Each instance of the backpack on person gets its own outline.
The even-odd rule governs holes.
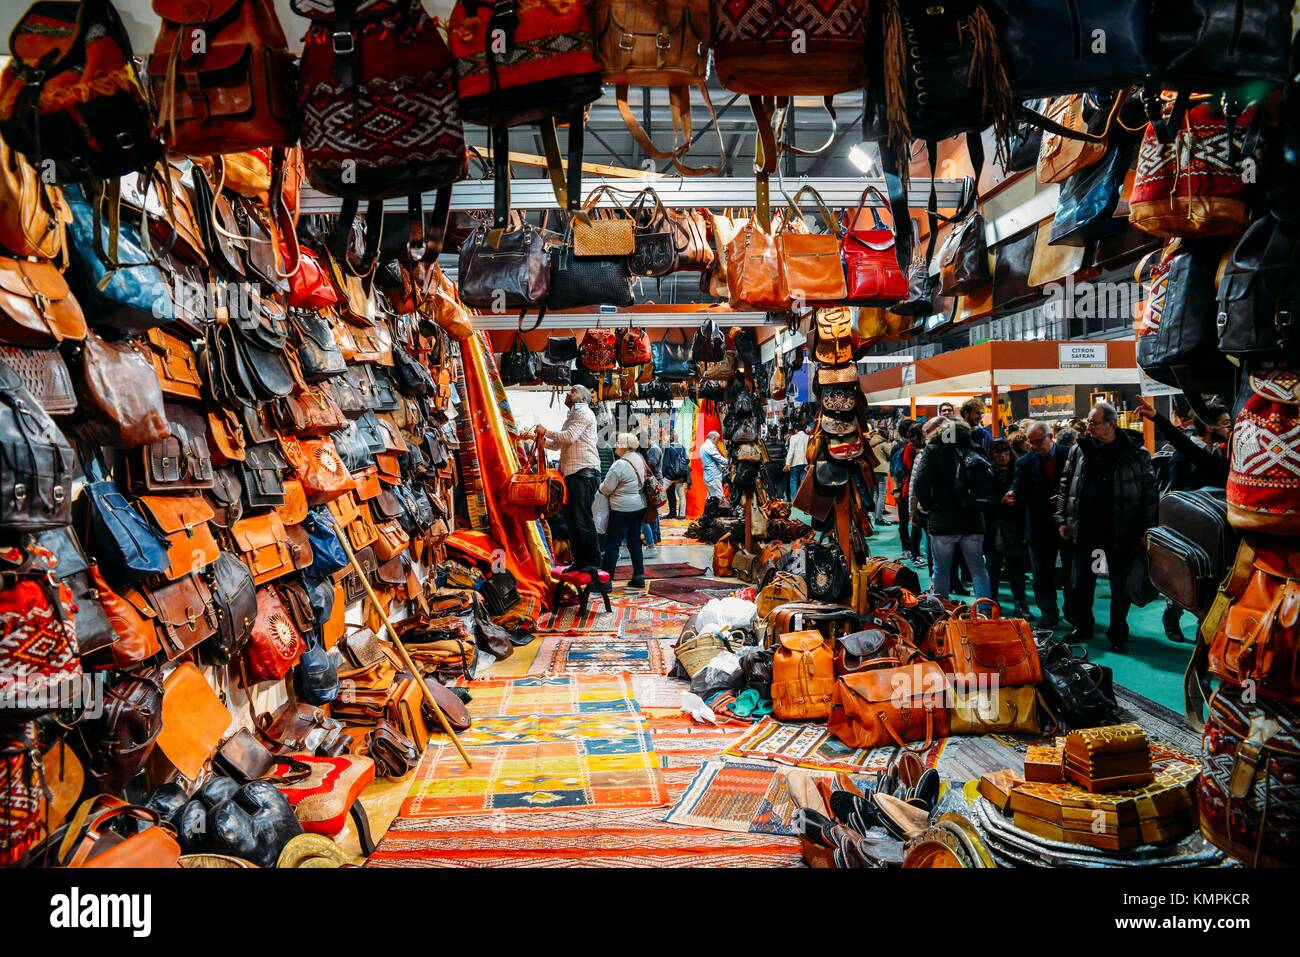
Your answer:
[[[639,453],[644,467],[642,473],[641,492],[646,501],[646,520],[652,522],[658,514],[659,509],[666,504],[666,494],[663,483],[652,471],[643,453]]]
[[[957,449],[956,488],[959,501],[963,510],[987,511],[993,505],[996,498],[993,467],[988,459],[973,449]]]
[[[906,475],[904,460],[904,453],[907,443],[901,440],[895,443],[890,455],[889,463],[890,473],[896,484],[901,485]]]

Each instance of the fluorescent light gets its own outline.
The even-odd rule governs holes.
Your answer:
[[[871,174],[876,166],[876,162],[865,143],[859,143],[850,148],[848,157],[855,167],[865,174]]]

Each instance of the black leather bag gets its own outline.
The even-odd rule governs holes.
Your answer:
[[[1123,186],[1134,156],[1132,143],[1125,139],[1113,139],[1102,160],[1071,175],[1061,187],[1057,212],[1051,228],[1049,243],[1055,245],[1081,246],[1125,230],[1126,220],[1115,217]]]
[[[280,506],[285,502],[285,488],[282,471],[289,466],[277,441],[257,444],[249,444],[245,450],[245,458],[240,464],[245,504],[251,509]]]
[[[392,376],[398,390],[402,395],[415,398],[425,398],[437,390],[431,374],[426,366],[414,358],[402,346],[398,345],[393,349],[394,363]]]
[[[330,436],[343,463],[351,473],[369,467],[374,464],[373,456],[365,439],[358,428],[357,421],[349,421],[348,426],[335,432]]]
[[[328,385],[341,411],[349,418],[356,418],[369,409],[370,405],[371,384],[368,374],[362,371],[369,368],[363,365],[346,366],[345,374],[333,379]],[[358,375],[365,386],[364,391],[358,384]]]
[[[209,489],[213,486],[214,470],[206,438],[207,423],[204,418],[186,406],[166,402],[164,408],[171,430],[169,437],[128,452],[126,462],[132,490],[143,493]]]
[[[544,355],[546,361],[553,363],[571,362],[579,358],[579,349],[577,338],[572,336],[565,337],[552,337],[548,339]]]
[[[70,591],[76,603],[75,635],[79,653],[84,656],[113,644],[117,640],[117,636],[98,597],[98,591],[90,576],[90,563],[70,527],[66,526],[39,533],[39,543],[57,557],[55,575]]]
[[[1086,649],[1080,646],[1083,656],[1076,656],[1073,646],[1064,641],[1050,640],[1039,645],[1038,652],[1043,674],[1039,690],[1052,713],[1067,729],[1093,727],[1117,721],[1118,706],[1113,687],[1112,670],[1088,659]]]
[[[724,334],[714,319],[708,318],[701,323],[692,337],[690,353],[691,362],[698,363],[720,362],[726,355],[726,342]]]
[[[488,243],[488,230],[486,226],[476,228],[460,249],[458,281],[460,297],[465,305],[481,309],[494,310],[500,309],[521,310],[539,307],[545,302],[550,290],[550,234],[526,222],[521,229],[500,233],[498,245],[494,248]]]
[[[847,562],[838,542],[830,535],[824,534],[815,541],[804,544],[805,577],[808,587],[808,600],[836,604],[850,591],[852,582]]]
[[[1207,489],[1172,492],[1161,497],[1158,525],[1148,531],[1145,538],[1148,572],[1152,583],[1159,592],[1179,606],[1201,618],[1205,616],[1236,554],[1239,534],[1229,522],[1225,490]]]
[[[1140,329],[1137,338],[1137,362],[1147,375],[1159,382],[1199,394],[1233,390],[1234,368],[1219,349],[1215,281],[1226,243],[1217,238],[1202,240],[1184,240],[1181,248],[1157,267],[1163,274],[1147,304],[1148,321],[1156,325],[1153,330]]]
[[[1300,227],[1266,214],[1249,227],[1236,245],[1219,286],[1217,324],[1219,348],[1225,353],[1246,360],[1274,360],[1300,365],[1300,322],[1295,317],[1300,303]]]
[[[217,633],[201,647],[205,658],[215,663],[223,664],[233,660],[248,639],[257,617],[257,591],[252,574],[245,563],[230,553],[223,550],[216,560],[204,571],[218,619]]]
[[[1042,288],[1029,285],[1028,281],[1035,251],[1038,229],[1036,224],[993,246],[994,261],[993,280],[993,309],[995,313],[1003,313],[1028,307],[1043,297]]]
[[[78,473],[72,448],[59,428],[25,387],[20,376],[6,363],[0,360],[0,529],[11,533],[36,532],[69,524],[71,516],[72,482]]]
[[[493,575],[484,581],[480,593],[489,615],[494,617],[505,614],[517,605],[520,599],[516,580],[511,573],[504,571]]]
[[[328,322],[319,312],[313,310],[290,308],[289,314],[290,323],[298,333],[297,347],[299,363],[305,380],[311,384],[341,375],[346,371],[347,365]]]
[[[561,310],[595,305],[630,306],[635,302],[627,257],[577,257],[571,243],[566,243],[553,251],[550,263],[550,289],[546,302],[547,310]]]
[[[941,247],[940,258],[940,287],[943,295],[950,296],[966,295],[987,286],[992,280],[989,264],[988,248],[985,237],[985,221],[975,205],[976,194],[974,181],[967,180],[966,200],[957,216],[952,230]]]
[[[552,361],[549,357],[544,355],[541,360],[538,375],[539,380],[545,385],[558,386],[568,386],[573,384],[573,370],[569,361]]]
[[[627,261],[631,274],[644,277],[662,277],[677,269],[676,239],[668,219],[667,213],[657,195],[652,190],[646,189],[628,207],[635,224],[635,240],[634,251]]]
[[[1155,0],[1152,6],[1148,50],[1154,73],[1165,85],[1186,87],[1205,92],[1250,83],[1284,84],[1289,76],[1288,54],[1292,33],[1291,0]],[[1090,7],[1108,6],[1094,3]],[[1108,33],[1108,42],[1115,35]]]
[[[984,6],[995,25],[1013,91],[1019,99],[1056,96],[1095,88],[1113,90],[1143,81],[1152,71],[1144,51],[1148,27],[1149,0],[985,0]],[[1105,40],[1104,46],[1096,47],[1097,30]]]
[[[536,357],[527,347],[522,335],[517,334],[510,348],[503,353],[500,362],[500,374],[503,384],[507,386],[532,384],[538,381]]]
[[[682,331],[679,341],[671,341],[667,336],[652,343],[653,369],[656,378],[667,382],[684,381],[690,378],[692,346],[685,338],[685,332]]]
[[[372,455],[384,452],[387,444],[384,432],[374,412],[368,411],[354,421],[359,434],[366,444],[368,452]]]
[[[386,367],[374,364],[371,368],[371,373],[373,389],[371,399],[370,410],[374,412],[388,412],[397,411],[401,406],[401,398],[391,375]]]

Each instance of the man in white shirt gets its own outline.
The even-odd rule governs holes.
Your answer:
[[[598,565],[597,538],[592,507],[600,480],[600,461],[597,446],[597,423],[591,408],[591,394],[586,387],[575,385],[570,388],[565,397],[565,404],[570,410],[561,430],[555,433],[537,425],[536,434],[548,449],[558,449],[560,453],[560,469],[566,484],[565,521],[570,533],[570,546],[573,556],[573,567],[582,569]]]
[[[789,476],[788,498],[793,501],[799,487],[802,483],[807,467],[807,453],[809,442],[809,434],[806,428],[802,430],[795,430],[789,437],[785,462],[785,471]]]
[[[721,435],[716,431],[711,431],[701,447],[700,454],[702,462],[702,469],[708,497],[715,497],[725,501],[723,485],[723,479],[729,462],[717,447]]]

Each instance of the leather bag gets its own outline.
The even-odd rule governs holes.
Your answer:
[[[1244,360],[1278,360],[1293,367],[1300,362],[1300,337],[1290,319],[1300,299],[1300,269],[1296,268],[1300,247],[1300,228],[1269,215],[1258,219],[1248,227],[1234,248],[1219,283],[1217,324],[1220,349],[1226,354]]]
[[[212,507],[200,494],[165,496],[141,496],[139,501],[142,511],[148,516],[151,525],[167,536],[169,566],[164,575],[171,581],[203,569],[217,559],[220,550],[208,522],[215,516]]]
[[[156,743],[157,749],[178,772],[190,782],[197,779],[232,722],[230,713],[198,667],[193,662],[182,662],[165,678],[162,705],[162,728]]]
[[[500,234],[496,246],[490,245],[487,226],[476,228],[460,249],[458,280],[461,298],[466,305],[485,310],[507,309],[524,310],[541,306],[546,300],[550,290],[550,235],[526,222],[521,228]]]
[[[0,141],[0,247],[19,257],[35,257],[46,260],[63,260],[65,256],[66,228],[71,216],[58,185],[44,181],[30,162],[6,141]]]
[[[949,714],[949,730],[951,734],[1041,734],[1043,730],[1038,713],[1038,691],[1033,685],[1016,687],[976,688],[968,690],[955,687]]]
[[[242,559],[254,577],[255,583],[260,585],[292,572],[297,564],[291,550],[287,531],[278,513],[269,512],[264,514],[246,517],[235,523],[229,530]]]
[[[1214,599],[1219,583],[1223,580],[1237,553],[1238,533],[1229,522],[1225,491],[1212,489],[1169,492],[1160,498],[1158,524],[1149,530],[1144,539],[1150,580],[1159,592],[1177,605],[1203,619]]]
[[[505,506],[511,511],[530,520],[547,517],[557,513],[564,502],[567,494],[562,476],[557,470],[544,468],[540,445],[534,450],[534,457],[524,465],[524,469],[512,475],[507,485]]]
[[[1038,684],[1042,679],[1042,669],[1032,631],[1024,619],[1001,619],[996,603],[986,599],[977,600],[975,609],[987,603],[991,617],[951,617],[932,626],[921,647],[938,663],[945,673],[956,676],[983,676],[997,680],[999,687],[1012,687]]]
[[[1107,145],[1104,136],[1095,138],[1071,137],[1048,130],[1042,136],[1036,170],[1038,181],[1043,184],[1063,183],[1075,173],[1100,161],[1106,155]],[[1046,117],[1067,130],[1082,134],[1089,133],[1089,122],[1085,112],[1086,96],[1080,92],[1052,99],[1045,112]]]
[[[163,394],[149,354],[133,341],[108,343],[91,330],[82,344],[78,360],[77,390],[83,417],[76,427],[77,434],[93,444],[127,449],[166,441],[171,435],[171,426],[167,419]]]
[[[834,681],[827,731],[852,748],[868,748],[896,745],[910,751],[924,753],[934,741],[949,734],[949,718],[946,706],[948,687],[944,672],[936,664],[927,661],[891,668],[875,669],[841,676]],[[910,746],[908,741],[921,741],[921,747]]]
[[[823,720],[830,714],[835,679],[833,667],[834,659],[832,649],[820,632],[814,629],[780,634],[773,658],[772,683],[773,715],[780,720]]]
[[[81,341],[87,332],[86,320],[62,273],[53,263],[0,256],[0,336],[6,344],[38,348],[54,347],[64,340]]]
[[[502,354],[499,364],[499,370],[502,383],[507,386],[536,384],[539,380],[537,369],[537,358],[527,346],[521,334],[516,334],[511,346]]]
[[[218,631],[204,647],[205,656],[221,665],[235,659],[250,635],[257,615],[257,589],[251,573],[245,564],[229,552],[222,551],[207,570],[207,577],[214,607],[218,617]]]
[[[64,435],[23,384],[20,376],[0,359],[0,528],[13,533],[36,532],[69,524],[71,519],[72,482],[76,474],[74,454]]]
[[[241,656],[243,679],[249,684],[282,679],[299,660],[306,649],[306,643],[275,588],[268,587],[259,589],[256,604],[257,612],[255,621]]]
[[[1114,217],[1132,160],[1133,148],[1130,143],[1120,140],[1108,146],[1106,155],[1098,162],[1072,175],[1061,187],[1057,212],[1052,225],[1049,243],[1077,246],[1101,239],[1124,229],[1124,221]]]
[[[842,231],[841,251],[846,279],[847,302],[865,305],[891,304],[904,299],[908,291],[908,279],[899,266],[896,253],[894,232],[885,224],[880,215],[879,206],[887,205],[887,199],[874,187],[868,187],[861,195],[858,205],[851,218]],[[870,206],[870,225],[863,229],[861,225],[868,197],[874,197],[880,204]]]
[[[842,302],[848,294],[840,245],[840,230],[833,216],[815,189],[806,185],[792,198],[787,214],[785,227],[777,233],[776,242],[787,295],[797,310],[805,303]],[[802,227],[802,214],[798,205],[805,193],[812,195],[827,229],[827,233],[812,233],[790,228],[792,223]]]
[[[164,410],[170,429],[170,436],[133,450],[126,458],[128,480],[132,489],[144,493],[200,490],[213,487],[213,466],[206,440],[206,420],[186,407],[165,403]]]
[[[761,311],[783,311],[788,308],[790,298],[785,283],[780,251],[776,237],[754,220],[749,220],[739,231],[727,246],[726,262],[728,296],[732,309],[749,309]]]
[[[170,661],[180,657],[210,638],[217,630],[218,622],[210,591],[203,578],[195,574],[189,574],[169,583],[149,586],[142,585],[122,596],[133,602],[140,614],[152,620],[166,660]]]
[[[852,587],[848,565],[839,543],[830,536],[824,533],[818,540],[804,544],[804,563],[809,599],[813,601],[835,603],[847,595]]]
[[[1230,467],[1227,485],[1229,520],[1237,529],[1285,536],[1300,534],[1300,504],[1295,493],[1295,463],[1300,454],[1296,439],[1300,424],[1300,374],[1288,368],[1253,371],[1247,378],[1246,400],[1235,421],[1230,446]]]
[[[77,403],[71,374],[59,351],[54,349],[29,349],[12,346],[0,346],[0,358],[19,375],[28,390],[48,414],[54,417],[68,416],[76,409]]]
[[[863,88],[866,82],[867,4],[861,0],[839,0],[828,5],[804,0],[783,3],[776,0],[747,0],[747,2],[715,7],[713,28],[715,64],[722,87],[737,93],[768,96],[814,95],[826,96]],[[802,37],[804,44],[795,43],[793,37]]]
[[[954,220],[953,229],[940,249],[940,287],[943,295],[952,296],[967,295],[981,290],[990,284],[992,279],[985,236],[985,223],[982,215],[975,207],[974,184],[969,182],[968,200]]]
[[[690,378],[691,346],[682,330],[679,341],[673,342],[668,337],[671,332],[662,339],[655,341],[652,345],[654,374],[657,379],[669,382],[683,381]]]

